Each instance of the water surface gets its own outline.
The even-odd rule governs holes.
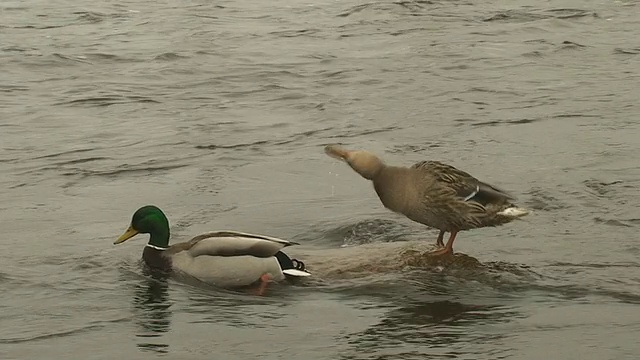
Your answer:
[[[640,253],[637,234],[640,225],[639,114],[640,29],[637,24],[638,3],[632,1],[478,2],[452,1],[282,1],[266,3],[245,1],[113,1],[105,3],[33,0],[0,4],[0,225],[2,240],[0,357],[4,359],[49,359],[63,355],[87,359],[209,358],[402,359],[445,358],[474,359],[636,359],[639,353]],[[233,229],[282,237],[302,243],[299,250],[309,265],[340,250],[379,245],[393,257],[404,242],[433,243],[438,233],[383,209],[368,182],[323,153],[323,145],[336,142],[376,152],[390,163],[407,164],[426,159],[443,160],[510,191],[535,212],[524,220],[503,227],[465,232],[456,240],[456,250],[480,260],[483,270],[451,267],[409,270],[288,287],[274,286],[265,297],[204,288],[153,277],[138,264],[144,240],[112,245],[139,206],[152,202],[168,212],[175,242],[212,229]]]

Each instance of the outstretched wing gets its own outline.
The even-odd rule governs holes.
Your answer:
[[[285,247],[299,244],[294,242],[267,236],[231,231],[219,231],[201,234],[188,241],[191,245],[188,251],[191,256],[195,257],[203,255],[216,256],[241,256],[246,255],[258,257],[269,257],[273,256],[280,250]]]
[[[450,165],[437,161],[423,161],[415,164],[411,167],[421,171],[452,190],[456,195],[466,201],[472,200],[484,205],[494,202],[501,202],[515,199],[512,195],[494,186],[481,181],[469,174]]]

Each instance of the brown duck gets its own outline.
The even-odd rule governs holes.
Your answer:
[[[436,161],[421,161],[409,167],[393,166],[387,165],[375,155],[366,151],[349,151],[337,145],[327,145],[324,150],[328,155],[346,162],[350,167],[364,178],[373,181],[374,188],[382,203],[386,208],[404,215],[414,221],[440,230],[436,243],[441,248],[432,252],[433,255],[453,254],[453,243],[459,231],[477,228],[499,226],[526,215],[530,212],[513,204],[514,197],[494,186],[481,181],[471,175],[452,166]],[[445,231],[451,234],[446,245],[442,242]]]

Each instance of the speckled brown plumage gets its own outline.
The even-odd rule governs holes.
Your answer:
[[[443,245],[444,232],[450,232],[449,240],[444,248],[433,252],[434,255],[451,254],[453,242],[457,232],[477,228],[502,225],[527,214],[527,210],[519,208],[513,203],[514,197],[497,187],[481,181],[469,174],[450,165],[436,161],[421,161],[409,167],[389,166],[373,154],[365,151],[350,151],[335,145],[329,145],[324,149],[328,155],[343,160],[364,178],[372,181],[375,190],[383,205],[390,210],[404,215],[417,222],[440,230],[436,245]]]

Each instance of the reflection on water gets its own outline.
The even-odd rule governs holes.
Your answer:
[[[143,273],[144,277],[135,287],[133,299],[133,304],[136,311],[136,322],[140,327],[140,331],[135,335],[142,339],[138,344],[139,349],[153,351],[166,354],[169,350],[169,345],[158,341],[152,343],[151,338],[160,338],[162,334],[169,331],[171,314],[170,308],[172,304],[169,298],[168,292],[167,275],[152,270],[143,265]]]
[[[509,340],[512,334],[508,332],[495,332],[496,328],[510,326],[525,317],[519,305],[520,300],[527,297],[530,292],[522,286],[537,276],[524,267],[502,263],[482,263],[467,255],[461,254],[442,265],[441,271],[435,271],[429,262],[424,267],[416,266],[393,277],[383,276],[374,281],[358,279],[322,289],[339,295],[342,300],[354,300],[359,310],[387,309],[374,324],[367,326],[364,330],[352,332],[345,336],[348,349],[340,354],[341,359],[405,359],[474,357],[489,353],[496,358],[512,355],[513,350]],[[416,252],[416,258],[420,260],[421,254]]]
[[[451,345],[456,342],[463,341],[471,341],[473,331],[469,331],[469,327],[483,324],[508,321],[508,317],[515,316],[515,312],[507,310],[499,305],[489,305],[469,304],[453,301],[445,300],[412,304],[392,310],[377,324],[370,327],[361,334],[352,335],[353,344],[371,346],[388,346],[394,343],[410,343],[414,342],[432,346]]]
[[[197,320],[191,320],[195,323],[206,323],[225,324],[232,327],[249,328],[266,328],[270,327],[269,321],[280,317],[285,314],[287,305],[296,299],[287,299],[285,294],[292,296],[293,289],[285,285],[277,284],[270,284],[265,295],[261,296],[242,290],[214,289],[203,287],[197,287],[191,288],[186,295],[189,303],[189,307],[180,309],[186,313],[193,314]],[[269,311],[263,311],[269,307]]]
[[[405,303],[390,310],[375,324],[360,332],[349,334],[346,338],[351,349],[341,356],[345,359],[411,359],[429,356],[455,358],[463,354],[478,355],[491,351],[498,357],[499,353],[509,352],[510,348],[506,339],[508,333],[495,333],[491,330],[494,325],[508,323],[523,316],[516,307],[508,305],[498,298],[457,294],[458,301],[445,299],[422,292],[411,297],[392,295],[394,304]]]

